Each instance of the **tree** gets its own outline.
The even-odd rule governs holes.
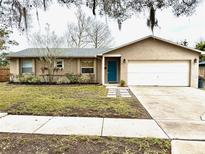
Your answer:
[[[41,71],[43,75],[45,81],[52,82],[53,82],[55,73],[56,73],[61,70],[55,67],[55,63],[60,53],[59,52],[58,48],[62,45],[63,45],[64,40],[63,37],[60,37],[55,34],[55,32],[50,30],[50,27],[48,23],[45,28],[45,34],[37,33],[32,34],[30,41],[30,44],[39,50],[37,54],[40,55],[39,61],[40,60],[44,65],[45,66],[41,68]]]
[[[119,27],[120,29],[122,24],[126,19],[127,19],[131,17],[132,15],[137,13],[141,13],[145,11],[149,11],[149,17],[147,21],[147,24],[151,29],[153,33],[154,27],[158,26],[158,21],[155,16],[157,10],[161,10],[165,9],[172,8],[173,14],[177,16],[177,17],[183,15],[191,15],[195,10],[195,9],[200,1],[201,0],[113,0],[115,1],[109,0],[87,0],[87,5],[91,8],[93,9],[93,14],[95,14],[96,10],[99,10],[100,15],[101,14],[105,14],[112,18],[117,19]]]
[[[71,23],[73,24],[68,24],[67,31],[66,30],[65,35],[68,45],[71,47],[75,47],[79,48],[90,47],[98,48],[103,47],[108,47],[112,42],[112,38],[108,25],[100,21],[97,21],[95,18],[87,17],[79,8],[76,14],[77,22],[77,24]]]
[[[179,45],[188,46],[188,41],[185,39],[179,42],[177,42]]]
[[[4,66],[8,65],[8,60],[7,62],[6,55],[9,53],[4,52],[7,50],[8,50],[10,45],[18,45],[18,44],[15,40],[11,40],[10,38],[10,34],[13,32],[9,30],[5,27],[0,27],[0,51],[4,51],[3,52],[0,52],[0,66]]]
[[[18,45],[18,44],[15,40],[11,40],[10,38],[10,34],[13,33],[13,32],[4,27],[0,27],[0,50],[7,50],[9,47],[9,45]]]
[[[68,24],[67,29],[69,31],[65,32],[65,34],[66,40],[68,45],[71,47],[83,48],[87,46],[90,42],[89,42],[87,30],[88,30],[90,21],[90,18],[85,16],[85,15],[79,8],[76,14],[77,22],[77,24]]]
[[[3,66],[4,67],[8,65],[9,63],[7,59],[6,60],[6,55],[7,57],[8,53],[4,52],[0,54],[0,67]]]
[[[195,48],[202,51],[205,51],[205,41],[201,41],[197,43]],[[205,61],[205,56],[201,56],[200,59],[200,61]]]
[[[196,49],[203,51],[205,51],[205,41],[201,41],[196,44]]]
[[[200,1],[201,0],[56,0],[59,4],[68,6],[68,7],[72,4],[77,5],[75,6],[85,5],[92,9],[94,16],[98,10],[99,15],[106,15],[117,20],[120,29],[123,22],[134,14],[139,13],[146,11],[150,11],[150,16],[147,22],[151,29],[153,31],[159,20],[156,20],[155,13],[158,9],[162,10],[171,8],[174,15],[178,16],[185,15],[189,16],[194,12]],[[23,0],[25,1],[19,0],[0,0],[0,22],[9,26],[16,25],[23,30],[26,29],[31,22],[29,22],[29,15],[31,11],[35,9],[37,18],[38,18],[38,9],[43,7],[46,12],[48,6],[52,5],[54,0]]]
[[[111,33],[109,29],[108,25],[105,24],[105,23],[98,21],[97,21],[94,19],[92,19],[89,28],[87,32],[89,37],[90,43],[92,47],[97,48],[108,47],[112,44],[113,40],[112,35],[111,37]]]

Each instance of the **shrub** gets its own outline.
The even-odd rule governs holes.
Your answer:
[[[96,82],[95,81],[95,74],[89,74],[89,78],[90,78],[89,82],[92,83]]]
[[[76,74],[68,73],[66,74],[65,74],[67,78],[70,82],[71,83],[93,83],[94,81],[94,79],[95,75],[93,74]]]
[[[57,84],[66,84],[70,83],[69,79],[66,77],[62,77],[57,80]]]
[[[65,74],[67,78],[70,82],[71,83],[79,83],[79,81],[80,75],[70,73],[66,73],[68,74]]]
[[[22,74],[24,75],[20,75],[16,76],[16,78],[17,82],[24,83],[40,83],[41,82],[40,78],[32,74]]]
[[[30,81],[30,83],[40,83],[41,81],[41,79],[39,77],[35,76],[33,76]]]
[[[125,81],[124,80],[120,80],[120,86],[123,87],[125,86]]]
[[[79,79],[79,83],[90,83],[91,81],[90,76],[86,74],[81,74],[83,75],[80,75]]]

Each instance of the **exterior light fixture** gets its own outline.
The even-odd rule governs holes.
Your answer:
[[[123,59],[123,63],[126,63],[126,59]]]
[[[197,63],[197,59],[195,57],[194,62],[195,63]]]

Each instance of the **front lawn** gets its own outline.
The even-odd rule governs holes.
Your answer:
[[[7,112],[11,114],[41,115],[66,116],[77,116],[100,117],[110,117],[133,118],[150,118],[149,114],[145,110],[136,98],[106,98],[107,91],[105,87],[96,85],[76,85],[72,86],[62,85],[61,86],[55,85],[50,86],[42,85],[35,86],[29,85],[17,85],[2,83],[0,83],[0,111]]]
[[[41,153],[45,154],[49,153],[58,154],[66,153],[71,154],[125,154],[171,154],[171,147],[170,140],[166,140],[149,138],[119,138],[103,137],[99,137],[91,136],[93,137],[83,136],[59,136],[37,135],[15,134],[0,134],[0,153],[9,154],[19,153],[23,154],[36,153]]]

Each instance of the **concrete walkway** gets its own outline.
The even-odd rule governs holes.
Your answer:
[[[127,87],[120,87],[114,86],[116,87],[112,86],[108,86],[106,87],[108,90],[107,97],[131,97],[131,96],[129,92],[129,88]]]
[[[0,132],[13,133],[22,133],[41,134],[45,134],[68,135],[89,135],[104,136],[127,137],[146,137],[163,138],[168,139],[167,135],[165,134],[154,120],[150,119],[129,119],[103,118],[81,117],[62,117],[40,116],[35,116],[13,115],[8,115],[0,118]]]

